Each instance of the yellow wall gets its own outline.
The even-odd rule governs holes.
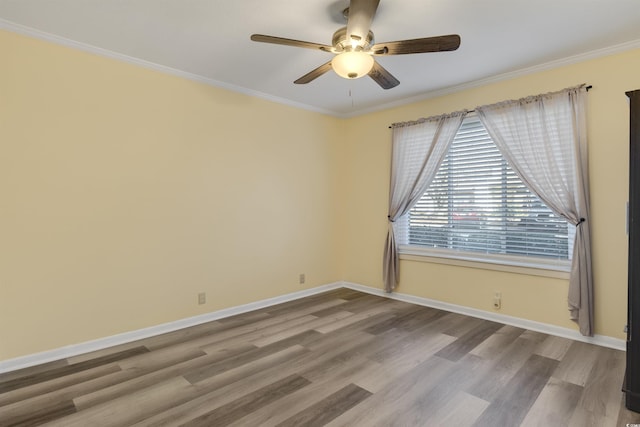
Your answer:
[[[586,82],[595,86],[589,94],[589,119],[597,333],[622,339],[626,298],[626,237],[624,227],[628,169],[628,106],[623,92],[640,87],[640,50],[526,76],[345,121],[273,103],[0,30],[0,296],[0,360],[27,355],[342,280],[381,288],[381,260],[386,228],[391,123],[548,91]],[[488,310],[494,290],[503,291],[502,313],[567,327],[566,280],[544,278],[402,260],[400,292]],[[196,304],[197,292],[208,292],[207,305]],[[307,273],[307,284],[298,285],[298,273]]]
[[[588,96],[588,121],[592,215],[593,263],[595,283],[595,333],[624,339],[623,327],[626,323],[627,238],[625,232],[626,204],[628,192],[628,106],[625,91],[640,88],[640,49],[461,91],[454,94],[352,119],[348,128],[346,155],[349,167],[346,171],[347,198],[345,232],[345,280],[377,287],[382,287],[382,270],[381,263],[386,225],[389,178],[391,123],[415,119],[555,90],[583,83],[594,85]],[[502,291],[503,306],[499,313],[576,329],[568,317],[566,305],[568,281],[564,280],[471,268],[402,260],[399,292],[490,311],[494,291]]]
[[[52,44],[0,31],[0,240],[0,360],[74,344],[329,283],[339,280],[337,217],[334,198],[339,182],[335,171],[339,124],[338,119],[276,104]],[[208,304],[197,306],[197,292],[207,292]],[[298,285],[298,273],[306,273],[306,285]]]

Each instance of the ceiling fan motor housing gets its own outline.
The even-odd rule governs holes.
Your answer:
[[[372,31],[369,31],[367,36],[365,40],[356,40],[357,44],[355,48],[350,40],[347,40],[347,27],[344,27],[337,30],[333,35],[332,44],[336,50],[336,52],[340,52],[352,50],[368,50],[374,43],[374,35]]]

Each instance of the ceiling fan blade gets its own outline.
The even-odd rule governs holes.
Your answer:
[[[279,37],[265,35],[259,34],[254,34],[250,36],[252,41],[275,44],[306,48],[328,52],[333,53],[334,48],[332,46],[309,42]]]
[[[375,60],[373,67],[368,75],[377,83],[384,89],[390,89],[397,86],[400,82],[384,68]]]
[[[460,35],[449,35],[397,41],[393,42],[378,43],[372,46],[371,50],[374,55],[395,55],[421,53],[447,51],[452,51],[457,49],[460,44]]]
[[[364,42],[367,38],[374,17],[380,0],[351,0],[350,3],[348,15],[347,30],[347,40],[353,39]]]
[[[294,81],[295,84],[306,84],[314,80],[332,69],[331,61],[330,61],[318,67],[301,77]]]

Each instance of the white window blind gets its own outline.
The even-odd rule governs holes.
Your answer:
[[[524,186],[520,179],[510,168],[500,153],[477,116],[470,116],[465,119],[452,144],[433,182],[421,199],[403,220],[398,222],[400,240],[405,244],[423,247],[486,254],[512,255],[520,257],[533,257],[557,260],[567,260],[571,258],[574,229],[562,218],[558,217]]]

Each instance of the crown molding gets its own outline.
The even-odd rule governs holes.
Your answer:
[[[0,30],[4,30],[79,50],[89,53],[127,63],[192,81],[223,89],[295,108],[332,116],[338,117],[338,113],[328,110],[293,101],[261,92],[209,78],[199,75],[126,55],[109,50],[42,31],[26,26],[8,21],[0,18]]]
[[[640,48],[640,39],[630,41],[604,48],[598,49],[532,66],[435,90],[404,98],[400,100],[379,104],[374,107],[361,109],[348,113],[329,110],[294,101],[198,75],[115,52],[88,44],[79,42],[9,21],[0,18],[0,30],[5,30],[80,50],[86,52],[136,65],[149,69],[183,78],[200,83],[300,109],[344,119],[355,117],[403,106],[503,81],[585,61]]]
[[[343,116],[347,118],[359,116],[380,111],[399,107],[435,98],[452,94],[471,89],[536,73],[616,54],[635,49],[640,49],[640,39],[638,39],[604,48],[594,50],[560,59],[504,73],[459,84],[409,97],[400,100],[382,104],[373,107],[360,110],[349,115]]]

